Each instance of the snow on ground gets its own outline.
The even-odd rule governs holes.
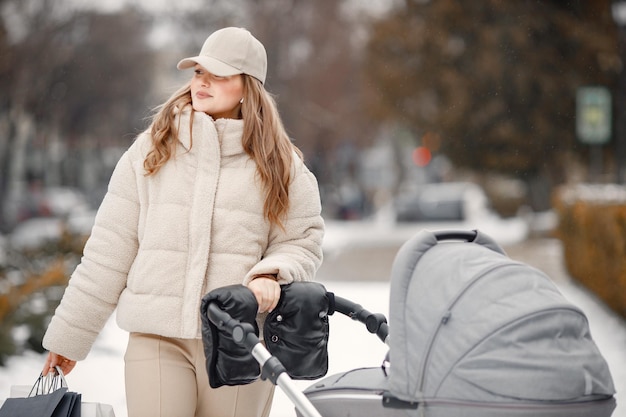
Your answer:
[[[126,333],[118,329],[112,319],[106,326],[86,360],[79,363],[75,369],[67,378],[70,388],[83,393],[83,401],[94,401],[113,404],[117,417],[126,417],[123,369],[123,358],[127,337]],[[609,365],[618,391],[617,398],[618,405],[612,417],[626,417],[626,328],[623,321],[594,298],[578,287],[568,285],[560,288],[565,296],[584,310],[589,319],[593,337]],[[331,317],[329,348],[329,375],[361,367],[380,366],[388,348],[374,335],[367,332],[363,325],[338,314]],[[380,312],[388,316],[388,302],[389,284],[385,282],[346,282],[334,281],[324,283],[327,289],[338,295],[356,302],[372,312]],[[44,355],[30,353],[24,356],[12,358],[5,368],[0,368],[0,398],[8,397],[11,384],[27,385],[32,384],[41,370],[44,360]],[[294,405],[281,390],[277,388],[271,417],[295,417]],[[311,385],[312,381],[294,381],[295,385],[302,390]]]
[[[67,379],[70,389],[83,393],[83,400],[113,404],[117,417],[126,417],[123,368],[123,358],[128,334],[116,327],[113,316],[97,340],[87,359],[79,363]],[[610,366],[618,393],[617,398],[618,406],[612,417],[626,417],[626,326],[623,321],[588,293],[571,283],[563,283],[561,289],[565,296],[584,310],[589,319],[593,337]],[[360,367],[379,366],[385,357],[387,347],[359,323],[338,314],[331,317],[329,349],[329,375]],[[370,245],[408,239],[417,229],[406,227],[402,229],[386,227],[379,223],[339,223],[329,222],[325,251],[340,251],[346,245]],[[358,303],[370,311],[388,315],[389,282],[362,282],[330,281],[323,283],[329,291]],[[41,371],[45,356],[31,353],[11,358],[6,366],[0,369],[0,400],[8,397],[11,385],[32,385]],[[481,228],[503,245],[526,238],[526,230],[518,221],[489,228],[481,224]],[[294,405],[281,390],[277,388],[271,417],[295,417]],[[312,381],[295,381],[296,386],[302,390],[311,385]],[[434,225],[432,229],[442,229],[445,225]]]

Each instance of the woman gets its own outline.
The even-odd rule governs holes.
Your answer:
[[[217,287],[239,283],[247,286],[258,300],[260,314],[276,307],[280,294],[280,284],[312,279],[322,260],[321,243],[324,229],[317,183],[286,134],[273,100],[264,88],[267,62],[264,46],[244,28],[224,28],[210,35],[198,56],[180,60],[178,69],[194,68],[192,80],[162,104],[149,129],[140,135],[118,162],[81,261],[45,334],[43,345],[49,351],[43,374],[58,365],[67,374],[86,356],[94,340],[116,307],[118,325],[130,333],[125,359],[126,392],[129,417],[268,416],[274,387],[265,380],[242,386],[209,388],[201,339],[200,306],[202,296]]]

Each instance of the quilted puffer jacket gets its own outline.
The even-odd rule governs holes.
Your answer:
[[[280,284],[311,280],[322,260],[321,246],[324,228],[318,187],[315,177],[298,157],[294,157],[292,181],[289,189],[290,207],[283,229],[269,224],[263,214],[264,197],[258,181],[255,164],[244,151],[241,143],[243,120],[221,119],[215,121],[208,115],[196,112],[190,125],[191,111],[189,107],[180,114],[179,142],[175,155],[156,175],[146,176],[143,163],[151,144],[149,132],[142,133],[118,162],[98,214],[81,262],[72,275],[69,284],[44,337],[43,345],[46,349],[75,360],[84,359],[101,329],[116,307],[118,325],[126,331],[148,333],[177,338],[201,338],[200,312],[201,296],[215,288],[235,284],[246,284],[258,274],[277,274]]]

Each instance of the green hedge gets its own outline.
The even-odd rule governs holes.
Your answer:
[[[615,185],[601,185],[579,184],[579,185],[562,187],[556,192],[553,205],[558,215],[559,223],[556,233],[563,245],[565,266],[572,277],[592,291],[612,309],[622,316],[626,318],[626,187]]]

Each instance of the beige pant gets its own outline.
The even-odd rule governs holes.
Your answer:
[[[209,386],[204,353],[201,339],[176,339],[138,333],[131,333],[125,357],[125,376],[128,417],[268,417],[275,387],[269,382],[260,380],[248,385],[236,386],[224,386],[214,390]]]

